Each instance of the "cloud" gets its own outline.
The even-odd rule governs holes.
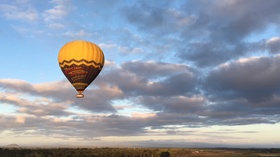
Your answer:
[[[75,91],[73,87],[72,87],[70,83],[66,82],[66,80],[55,82],[35,84],[31,84],[25,81],[20,80],[8,79],[0,79],[0,86],[6,91],[12,93],[20,93],[23,95],[39,97],[45,97],[55,102],[54,104],[50,103],[47,107],[58,105],[55,103],[60,103],[64,102],[74,106],[77,106],[81,108],[89,109],[96,112],[105,111],[114,111],[114,109],[109,102],[112,100],[108,97],[117,97],[115,96],[122,93],[114,87],[110,87],[104,86],[102,91],[107,97],[102,96],[101,92],[98,90],[90,91],[94,93],[94,95],[89,97],[81,104],[75,97]],[[19,99],[24,101],[28,104],[33,102],[26,99]],[[47,111],[41,114],[51,114]],[[69,93],[73,93],[71,97]],[[16,103],[17,104],[23,104],[19,102]],[[39,110],[43,111],[46,109],[41,109]],[[22,109],[22,111],[28,111],[23,109]],[[95,101],[97,103],[91,103]],[[34,104],[35,107],[38,104]],[[60,106],[55,106],[58,107]]]
[[[19,123],[23,123],[24,125],[25,121],[25,117],[21,116],[17,116],[16,118],[16,122]]]
[[[71,11],[75,10],[75,8],[72,4],[70,0],[53,0],[50,2],[54,4],[53,8],[45,10],[43,16],[44,14],[44,19],[46,22],[50,22],[60,20],[67,16]]]
[[[195,75],[188,67],[182,65],[163,63],[145,62],[141,62],[135,61],[137,62],[131,62],[123,63],[120,68],[113,68],[110,73],[107,73],[103,75],[101,80],[106,82],[110,82],[116,84],[125,94],[130,95],[166,95],[172,96],[170,95],[184,94],[194,91],[195,83],[197,79]]]
[[[225,42],[229,43],[242,41],[246,36],[252,33],[262,32],[269,26],[272,24],[277,24],[279,21],[276,10],[279,3],[278,1],[271,1],[264,4],[261,0],[253,1],[248,1],[244,3],[240,0],[233,0],[235,1],[219,2],[203,2],[210,4],[204,6],[208,8],[206,9],[200,5],[199,12],[199,17],[196,23],[201,25],[193,25],[196,26],[202,27],[209,31],[211,39],[220,42]],[[192,7],[204,1],[195,1],[188,3],[190,5],[185,5],[185,8]]]
[[[167,35],[170,33],[174,33],[174,31],[182,30],[185,27],[193,24],[196,20],[196,16],[191,16],[193,15],[186,14],[186,12],[173,8],[173,2],[163,2],[151,3],[148,1],[143,1],[140,3],[136,3],[130,6],[127,6],[122,9],[124,15],[127,20],[128,21],[134,25],[139,29],[145,32],[152,32],[162,36]]]
[[[234,124],[271,123],[279,122],[279,118],[271,118],[279,114],[279,108],[277,104],[279,104],[279,85],[280,75],[278,75],[279,67],[279,56],[272,57],[253,57],[240,59],[232,62],[222,64],[218,67],[210,72],[204,82],[203,88],[206,93],[206,96],[212,107],[205,111],[205,116],[209,116],[215,119],[216,122],[221,121],[220,123],[230,124]]]
[[[132,62],[127,62],[122,64],[123,69],[132,72],[137,72],[138,75],[143,76],[150,78],[163,77],[173,75],[182,72],[186,71],[187,72],[191,75],[194,75],[192,71],[191,72],[191,68],[183,64],[173,64],[160,62],[150,61],[142,62],[144,61],[130,61]]]
[[[0,92],[0,102],[12,105],[16,107],[17,108],[16,112],[20,114],[30,115],[38,117],[49,116],[59,116],[57,117],[63,116],[67,116],[71,113],[65,110],[68,109],[67,103],[69,103],[68,101],[59,103],[54,102],[53,103],[51,99],[41,98],[37,98],[33,100],[30,100],[26,98],[23,94],[17,94],[6,92],[4,93]]]
[[[166,113],[176,113],[193,114],[197,113],[197,112],[206,108],[205,103],[205,98],[201,96],[194,96],[190,97],[184,96],[161,97],[153,96],[143,96],[138,98],[138,103],[140,103],[146,107],[152,109],[152,110]]]
[[[76,32],[70,31],[65,32],[63,35],[67,37],[69,37],[75,39],[82,39],[83,38],[92,36],[92,34],[88,32],[86,32],[86,31],[82,29]]]
[[[248,1],[244,3],[238,0],[233,1],[221,2],[205,2],[210,4],[205,4],[202,6],[207,6],[207,9],[202,7],[197,3],[201,3],[202,1],[194,1],[184,7],[187,9],[193,7],[198,9],[196,5],[200,6],[198,13],[196,22],[187,29],[182,32],[182,37],[194,36],[194,37],[203,41],[200,45],[191,43],[186,49],[182,48],[182,51],[178,52],[179,56],[183,59],[191,60],[199,66],[217,65],[224,62],[228,61],[228,60],[242,56],[251,52],[251,44],[255,43],[248,43],[246,39],[252,35],[264,32],[272,25],[277,24],[279,21],[276,10],[279,5],[279,1],[271,1],[265,4],[261,1]],[[192,32],[205,32],[199,34],[195,34]]]
[[[65,28],[65,25],[64,25],[60,23],[51,23],[47,25],[48,27],[54,29],[58,29]]]
[[[256,36],[260,36],[273,26],[278,25],[279,21],[277,9],[279,5],[279,1],[269,1],[264,4],[261,0],[253,1],[247,1],[245,2],[238,0],[222,2],[216,1],[205,1],[199,0],[197,1],[190,1],[183,3],[179,8],[174,2],[161,2],[156,4],[145,1],[138,3],[133,3],[123,8],[122,12],[126,21],[133,27],[137,29],[148,39],[154,42],[146,44],[150,51],[157,59],[161,59],[165,54],[173,54],[179,61],[187,63],[191,62],[200,68],[206,68],[216,66],[224,62],[242,57],[256,52],[266,54],[265,47],[263,42],[264,39],[258,38],[259,40],[251,43],[248,39]],[[278,48],[269,44],[266,45],[270,52],[274,51]],[[159,49],[158,45],[165,46],[163,50]],[[161,56],[160,52],[164,53]]]
[[[270,53],[274,54],[279,53],[280,48],[279,44],[280,46],[280,37],[273,37],[271,38],[266,41],[266,45]]]
[[[17,20],[27,21],[32,22],[36,22],[38,20],[39,16],[39,14],[37,10],[33,8],[29,7],[25,8],[26,7],[20,7],[23,5],[19,6],[10,4],[0,4],[0,9],[3,14],[4,17],[8,19]]]
[[[162,135],[174,134],[187,135],[191,133],[181,128],[196,128],[213,125],[241,125],[267,123],[271,125],[280,121],[278,104],[280,100],[278,88],[279,77],[275,75],[279,69],[278,63],[280,63],[279,56],[271,57],[249,57],[225,63],[212,70],[204,77],[198,77],[200,72],[185,64],[181,64],[151,61],[131,61],[122,63],[118,66],[114,63],[107,67],[85,92],[85,99],[75,99],[75,91],[66,80],[34,84],[22,80],[8,79],[0,79],[0,103],[15,106],[14,114],[7,115],[0,112],[0,130],[10,130],[18,135],[31,136],[39,135],[50,136],[63,139],[68,138],[92,140],[103,136]],[[142,108],[137,112],[126,112],[132,108]],[[130,102],[132,106],[123,105],[122,101]],[[13,130],[16,126],[17,130]]]
[[[84,30],[81,29],[77,34],[74,30],[74,33],[70,31],[71,30],[67,28],[70,28],[69,25],[71,22],[72,21],[68,19],[69,15],[76,10],[76,8],[72,3],[70,0],[53,0],[49,3],[53,5],[52,6],[51,8],[43,10],[41,14],[42,19],[44,22],[46,27],[51,29],[53,29],[48,32],[52,32],[54,30],[60,30],[60,33],[58,34],[63,34],[64,36],[76,38],[76,37],[80,38],[88,35],[86,33]],[[50,35],[51,33],[47,34]],[[56,34],[51,34],[54,35]]]
[[[206,80],[207,84],[207,87],[211,89],[211,91],[216,92],[220,91],[220,94],[224,93],[224,96],[227,92],[231,96],[241,96],[249,100],[256,100],[264,98],[269,98],[272,94],[276,94],[279,85],[278,84],[280,77],[277,72],[279,69],[279,56],[274,57],[254,57],[241,59],[231,63],[226,63],[221,65],[216,69],[210,72],[209,76]]]
[[[126,55],[130,55],[143,53],[143,50],[140,48],[131,47],[127,46],[123,46],[115,44],[106,44],[103,43],[99,44],[100,47],[106,49],[110,49],[116,51],[117,49],[117,51]]]
[[[0,79],[0,86],[3,91],[0,96],[0,102],[17,107],[15,111],[21,117],[12,116],[8,117],[14,122],[7,128],[11,128],[16,125],[19,127],[18,131],[31,129],[34,127],[42,128],[39,130],[35,130],[35,134],[54,135],[61,137],[69,136],[74,137],[89,138],[108,135],[113,136],[144,134],[147,132],[146,127],[156,125],[164,119],[158,120],[162,117],[152,111],[159,111],[159,108],[153,107],[148,107],[149,98],[151,98],[147,92],[153,95],[160,95],[155,101],[159,103],[165,102],[162,106],[163,112],[171,112],[187,109],[188,113],[195,110],[203,104],[203,98],[195,97],[176,96],[176,83],[183,84],[187,83],[192,89],[186,89],[182,88],[179,93],[180,95],[193,89],[193,85],[187,81],[196,78],[188,66],[178,64],[136,61],[132,62],[125,63],[120,67],[112,67],[104,72],[85,93],[85,98],[82,100],[74,98],[75,93],[70,84],[65,81],[32,84],[22,80],[4,79]],[[148,113],[133,113],[129,116],[118,115],[118,112],[113,105],[113,100],[125,100],[130,99],[133,101],[137,101],[144,106],[152,110]],[[71,110],[74,107],[97,114],[87,114]],[[154,78],[154,84],[159,84],[160,89],[154,90],[150,82]],[[176,116],[175,113],[173,119],[161,124],[167,124],[171,121],[176,122]],[[162,99],[169,95],[173,95],[172,100]],[[140,71],[134,71],[137,66]],[[159,77],[165,77],[162,81]],[[186,107],[184,103],[190,103]],[[169,115],[165,118],[172,118]],[[77,122],[83,121],[82,124]],[[24,126],[22,124],[30,124]],[[37,116],[37,119],[32,118]],[[147,125],[147,120],[150,121]],[[182,123],[182,120],[177,123]],[[138,79],[143,81],[137,81]]]
[[[12,23],[7,27],[12,27],[16,31],[20,33],[23,37],[27,37],[32,38],[40,36],[44,36],[44,39],[47,40],[46,37],[53,36],[58,34],[62,34],[61,32],[66,32],[70,31],[66,27],[70,23],[69,20],[66,20],[69,14],[75,10],[75,8],[69,0],[53,0],[47,3],[51,4],[49,5],[44,2],[21,1],[12,2],[0,4],[0,12],[2,16],[8,20],[7,23]],[[60,32],[52,32],[57,30],[57,28]],[[48,9],[49,6],[51,7]]]

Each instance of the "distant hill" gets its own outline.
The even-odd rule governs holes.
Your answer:
[[[21,147],[19,145],[15,144],[11,144],[4,146],[4,148],[13,149],[19,149]]]

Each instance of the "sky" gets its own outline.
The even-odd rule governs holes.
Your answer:
[[[280,19],[280,0],[210,0],[163,0],[159,1],[141,0],[50,0],[46,1],[32,0],[0,0],[0,45],[1,49],[0,96],[0,146],[16,143],[21,146],[47,146],[138,147],[261,147],[280,148]],[[77,99],[75,90],[64,76],[59,67],[57,58],[59,50],[64,44],[74,40],[85,40],[95,43],[103,50],[105,57],[105,64],[100,74],[85,91],[85,98]]]

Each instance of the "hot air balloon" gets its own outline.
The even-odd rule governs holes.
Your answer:
[[[78,98],[82,98],[84,97],[83,92],[91,83],[98,75],[102,69],[104,65],[104,55],[101,49],[96,44],[86,41],[80,40],[76,40],[65,44],[60,50],[58,55],[58,59],[59,65],[62,71],[71,84],[72,84],[77,91],[79,93],[75,96]]]

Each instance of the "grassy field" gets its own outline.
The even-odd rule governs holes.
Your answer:
[[[0,148],[0,157],[259,157],[280,157],[280,149],[239,149],[221,148],[201,149],[179,148]]]

